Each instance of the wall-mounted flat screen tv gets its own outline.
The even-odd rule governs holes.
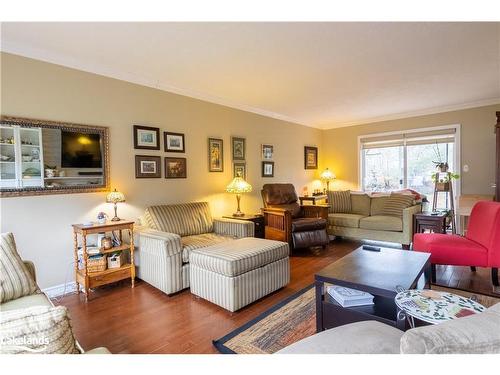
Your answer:
[[[90,134],[65,131],[61,131],[62,152],[61,163],[62,168],[102,168],[101,138],[99,134]]]

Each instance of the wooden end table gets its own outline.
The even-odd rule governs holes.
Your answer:
[[[446,234],[446,228],[447,212],[439,212],[433,215],[432,213],[428,212],[422,212],[414,215],[414,233],[422,233],[428,230],[435,233],[439,233]]]
[[[226,215],[222,217],[224,218],[233,219],[239,220],[250,221],[254,223],[254,237],[259,238],[265,238],[265,233],[264,216],[262,215],[246,215],[237,217],[230,215]]]
[[[77,224],[73,224],[74,254],[74,263],[75,279],[77,286],[77,293],[80,294],[80,285],[84,288],[85,294],[85,301],[88,302],[89,293],[88,289],[108,284],[125,279],[130,278],[132,289],[134,286],[135,275],[134,254],[134,239],[133,235],[134,225],[134,221],[121,220],[119,221],[108,221],[103,224],[94,223],[91,225]],[[127,263],[118,268],[107,269],[103,271],[93,272],[88,272],[87,265],[88,258],[87,249],[87,235],[105,232],[113,232],[118,230],[120,242],[120,246],[115,246],[109,249],[100,249],[100,254],[107,254],[125,250],[130,250],[130,263]],[[81,235],[81,245],[82,251],[83,269],[79,269],[78,264],[78,235]],[[122,231],[126,230],[129,234],[129,244],[122,243]]]
[[[299,197],[300,205],[303,205],[303,202],[306,201],[312,202],[313,205],[316,205],[316,202],[321,200],[328,201],[328,196],[326,195],[312,195],[310,196],[301,196]]]

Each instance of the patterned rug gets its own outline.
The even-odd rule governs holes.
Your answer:
[[[213,342],[214,346],[223,354],[271,354],[291,344],[316,333],[315,298],[315,289],[311,285],[274,306],[254,319],[223,337]],[[457,294],[469,298],[473,296],[480,304],[488,307],[500,302],[500,298],[454,289],[432,285],[432,289]]]

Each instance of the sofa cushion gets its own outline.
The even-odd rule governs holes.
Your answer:
[[[351,193],[351,209],[350,213],[366,216],[370,216],[371,197],[366,194],[361,194]]]
[[[337,213],[333,213],[328,215],[328,219],[329,225],[334,226],[346,227],[355,228],[359,228],[359,223],[362,218],[366,217],[365,215]]]
[[[45,294],[41,293],[36,293],[38,294],[34,294],[18,298],[1,304],[0,311],[7,311],[26,308],[36,306],[44,306],[48,307],[52,306],[50,301]]]
[[[60,306],[56,307],[42,306],[32,307],[0,312],[0,341],[2,344],[0,347],[0,353],[5,354],[30,353],[59,354],[74,354],[79,353],[72,331],[66,307]]]
[[[285,258],[289,257],[289,248],[288,244],[284,242],[247,237],[228,242],[224,242],[213,246],[196,249],[191,252],[190,259],[191,267],[196,266],[209,271],[231,277],[237,276]]]
[[[206,233],[204,234],[181,237],[181,242],[183,246],[182,255],[182,259],[184,263],[189,262],[189,256],[192,250],[200,248],[205,247],[211,246],[222,242],[229,241],[233,240],[233,237],[219,235],[214,233]]]
[[[413,195],[401,194],[391,194],[391,196],[385,201],[384,205],[380,214],[382,215],[393,216],[402,218],[404,209],[409,207],[414,204],[414,199]]]
[[[399,354],[400,350],[400,340],[404,332],[388,325],[375,321],[363,321],[344,325],[318,333],[314,335],[301,340],[275,353],[277,354]]]
[[[401,353],[406,354],[475,354],[490,353],[488,354],[500,353],[500,302],[481,313],[444,322],[436,325],[421,327],[409,330],[402,336],[401,343]]]
[[[0,303],[2,303],[25,296],[33,294],[39,290],[27,267],[21,259],[17,251],[13,233],[2,233],[0,236]]]
[[[183,236],[187,236],[213,232],[213,222],[209,206],[207,202],[196,202],[192,203],[169,205],[165,205],[151,206],[146,209],[144,216],[146,224],[149,228],[165,232],[174,233]]]
[[[373,216],[362,218],[359,223],[359,227],[363,229],[373,230],[388,231],[395,231],[399,232],[403,230],[403,226],[402,219],[397,217],[391,216],[375,215],[377,216]]]
[[[416,233],[413,238],[413,249],[416,251],[431,253],[431,263],[436,264],[459,265],[467,266],[472,265],[483,267],[488,267],[488,249],[476,242],[458,235],[454,235],[435,233]]]
[[[370,216],[381,215],[384,206],[386,201],[389,197],[389,195],[385,196],[372,196],[371,199],[370,212]]]
[[[350,213],[352,209],[351,200],[351,194],[349,190],[344,191],[328,191],[327,193],[328,197],[328,201],[330,205],[329,210],[330,213]]]
[[[292,220],[292,232],[296,232],[311,231],[325,229],[327,226],[327,220],[322,218],[300,218]]]

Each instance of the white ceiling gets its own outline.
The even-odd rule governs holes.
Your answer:
[[[2,51],[14,53],[153,87],[319,128],[331,128],[496,103],[500,103],[500,23],[2,23]]]

